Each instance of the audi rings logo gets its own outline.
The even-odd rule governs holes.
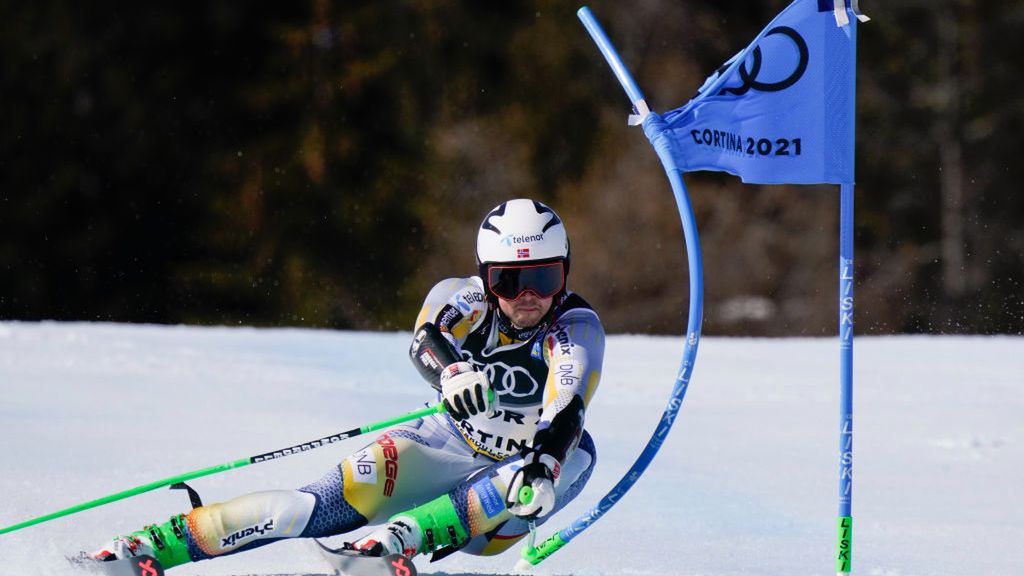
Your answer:
[[[763,56],[760,45],[754,47],[751,53],[752,59],[748,70],[746,60],[740,63],[738,70],[743,84],[737,87],[727,87],[720,90],[719,95],[728,93],[742,96],[751,89],[763,92],[774,92],[784,90],[795,84],[802,76],[806,70],[809,58],[809,50],[806,42],[796,30],[787,26],[780,26],[770,29],[763,38],[779,34],[786,36],[794,43],[798,53],[797,67],[785,78],[779,81],[771,82],[758,81],[758,77],[762,70]]]
[[[526,369],[518,366],[513,367],[500,363],[490,364],[485,367],[485,371],[496,394],[503,397],[522,398],[529,398],[536,394],[540,387]]]
[[[465,358],[478,370],[484,373],[490,382],[493,390],[500,397],[513,404],[518,404],[512,399],[526,399],[533,400],[541,389],[538,383],[525,368],[518,366],[510,366],[502,362],[486,363],[480,362],[471,357]]]

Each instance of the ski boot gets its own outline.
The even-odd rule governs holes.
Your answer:
[[[168,568],[190,562],[185,535],[185,514],[180,514],[170,518],[166,523],[147,526],[126,536],[118,536],[96,551],[86,554],[93,560],[103,562],[113,561],[145,555],[155,558],[164,568]]]
[[[459,518],[451,498],[446,494],[418,507],[392,517],[389,522],[352,544],[350,548],[360,550],[372,555],[381,555],[400,554],[411,558],[414,555],[434,552],[442,549],[457,550],[467,542],[469,537]]]
[[[345,542],[341,549],[331,549],[318,542],[323,557],[334,569],[336,574],[348,576],[416,576],[417,572],[411,558],[421,550],[423,536],[419,523],[409,515],[399,515],[354,543]]]
[[[388,556],[394,554],[400,554],[410,558],[417,554],[422,545],[422,532],[417,521],[410,516],[397,516],[386,524],[381,526],[366,536],[354,543],[346,543],[345,548],[370,556]]]

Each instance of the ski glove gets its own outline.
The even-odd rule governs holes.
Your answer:
[[[491,406],[491,387],[486,375],[475,370],[469,362],[455,362],[445,367],[441,374],[440,381],[443,403],[449,415],[456,421],[461,421],[473,415],[490,412]]]
[[[512,514],[525,520],[531,521],[549,514],[553,511],[555,503],[555,491],[554,484],[560,474],[560,464],[552,455],[530,450],[523,458],[523,465],[513,476],[505,498],[507,507]]]

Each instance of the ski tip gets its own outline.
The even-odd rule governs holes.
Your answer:
[[[164,576],[164,570],[158,561],[154,558],[147,556],[140,556],[142,557],[133,558],[131,563],[134,576]]]
[[[394,576],[415,576],[418,574],[414,564],[411,559],[403,555],[394,554],[385,557],[384,559],[388,562],[388,568]]]

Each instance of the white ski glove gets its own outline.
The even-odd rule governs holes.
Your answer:
[[[441,392],[444,405],[449,415],[456,421],[460,421],[477,414],[490,412],[492,405],[492,395],[490,383],[485,374],[475,370],[469,362],[456,362],[444,367],[440,377]]]
[[[512,514],[525,520],[531,521],[547,515],[553,511],[555,503],[555,490],[554,485],[560,473],[560,465],[553,456],[532,450],[524,456],[523,465],[514,475],[505,497],[507,507]]]

